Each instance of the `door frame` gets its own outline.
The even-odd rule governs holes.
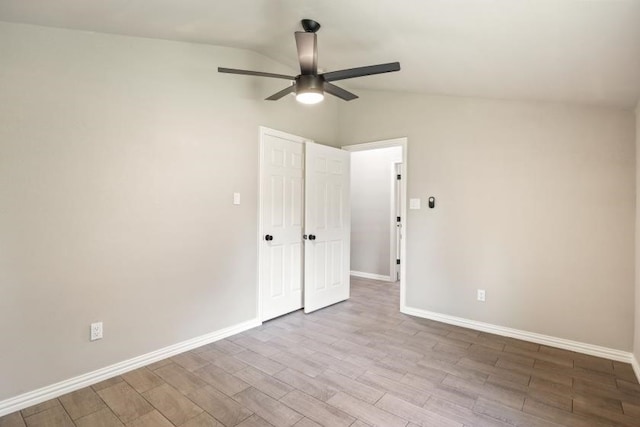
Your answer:
[[[262,304],[263,300],[262,295],[261,268],[263,259],[262,248],[262,240],[263,236],[262,221],[263,195],[262,188],[262,177],[264,170],[263,160],[264,150],[263,151],[265,135],[271,135],[282,138],[292,140],[298,143],[304,144],[307,142],[315,142],[309,139],[263,126],[259,126],[259,137],[258,141],[259,147],[259,163],[258,178],[258,207],[257,205],[258,215],[257,240],[256,241],[258,253],[257,276],[257,290],[256,311],[258,319],[262,324],[263,316]],[[304,258],[304,249],[302,252]],[[304,263],[301,267],[304,268]]]
[[[402,204],[401,209],[402,241],[401,239],[400,289],[400,310],[402,311],[406,306],[406,282],[407,246],[406,242],[407,230],[407,189],[408,163],[408,137],[401,137],[399,138],[382,140],[342,146],[341,148],[348,151],[363,151],[382,148],[397,147],[402,147],[402,160],[403,176],[400,186]]]
[[[398,281],[400,272],[397,264],[397,260],[402,258],[403,253],[400,249],[399,244],[402,240],[398,237],[402,235],[402,226],[403,222],[402,215],[400,211],[403,204],[402,194],[400,187],[402,184],[402,179],[398,180],[396,175],[403,175],[402,162],[392,162],[391,175],[391,191],[390,210],[392,213],[390,220],[390,281]],[[397,218],[399,215],[401,219],[400,224],[398,224]],[[400,267],[403,261],[401,259]]]

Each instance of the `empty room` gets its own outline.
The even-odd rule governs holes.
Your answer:
[[[640,233],[638,153],[640,142],[640,0],[244,0],[228,1],[180,0],[0,0],[0,427],[103,426],[153,427],[468,426],[640,426]]]

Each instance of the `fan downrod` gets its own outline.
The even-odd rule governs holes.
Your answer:
[[[305,31],[306,32],[315,33],[320,29],[321,25],[317,22],[311,19],[302,19],[301,22],[302,26]]]

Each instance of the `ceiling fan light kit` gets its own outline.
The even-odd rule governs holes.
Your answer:
[[[278,100],[288,94],[295,93],[296,100],[305,104],[315,104],[323,101],[325,92],[344,100],[348,101],[359,98],[358,96],[329,82],[352,78],[398,71],[400,70],[399,62],[360,67],[318,74],[317,69],[317,37],[316,33],[320,28],[320,24],[314,20],[304,19],[301,22],[304,32],[295,32],[295,36],[301,73],[297,76],[291,76],[279,74],[219,67],[218,72],[225,73],[247,75],[264,77],[285,79],[293,81],[292,85],[270,96],[265,100]]]
[[[323,88],[324,86],[324,81],[320,76],[308,75],[301,75],[296,78],[295,84],[296,90],[296,100],[305,104],[315,104],[321,102],[324,98]]]

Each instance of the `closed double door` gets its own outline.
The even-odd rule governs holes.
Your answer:
[[[260,226],[260,258],[259,275],[261,320],[265,321],[304,307],[306,313],[316,310],[349,298],[350,220],[350,170],[349,153],[343,150],[314,143],[303,138],[261,127]]]

